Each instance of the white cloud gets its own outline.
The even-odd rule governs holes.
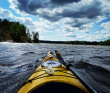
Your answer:
[[[96,39],[102,40],[107,38],[110,37],[110,33],[109,35],[105,34],[107,35],[98,35],[97,34]]]
[[[36,0],[8,0],[10,3],[10,8],[11,8],[18,13],[23,15],[26,16],[27,14],[30,15],[39,16],[40,20],[40,22],[35,22],[30,19],[28,19],[23,23],[27,25],[27,26],[35,31],[35,28],[38,32],[38,30],[42,32],[48,32],[48,31],[44,29],[45,28],[50,29],[55,28],[58,30],[54,30],[60,33],[62,32],[64,34],[68,32],[73,32],[73,33],[77,31],[78,32],[82,32],[88,34],[90,33],[88,32],[93,26],[93,22],[97,22],[97,23],[102,21],[102,20],[106,19],[106,16],[110,14],[110,1],[108,0],[78,0],[77,2],[74,0],[63,0],[59,2],[58,0]],[[109,32],[108,29],[100,31],[103,33],[107,33]],[[32,27],[30,26],[33,25]],[[43,29],[40,28],[42,28],[43,26]]]
[[[42,40],[47,40],[45,39],[49,40],[49,37],[47,36],[41,36],[40,34],[39,39]]]
[[[94,32],[97,34],[98,34],[101,32],[99,31]]]
[[[98,16],[98,18],[96,22],[97,23],[98,23],[108,18],[105,16]]]
[[[68,37],[74,37],[72,38],[77,37],[75,33],[71,32],[66,34],[63,36]]]
[[[67,0],[63,0],[59,2],[58,0],[36,0],[38,1],[34,0],[9,0],[10,4],[11,4],[10,7],[11,8],[16,11],[17,11],[17,13],[25,15],[26,14],[28,14],[37,15],[46,19],[52,22],[54,22],[60,20],[64,18],[85,18],[92,19],[92,21],[97,18],[97,16],[103,15],[102,12],[106,13],[109,6],[105,3],[107,2],[102,2],[102,0],[101,1],[99,0],[78,0],[77,3],[73,0],[71,0],[71,2]],[[58,3],[55,3],[56,2]]]
[[[107,23],[102,23],[101,26],[102,27],[105,29],[101,30],[101,33],[109,34],[110,32],[110,22],[105,22]]]
[[[12,9],[17,13],[22,15],[23,16],[29,15],[23,11],[20,11],[18,8],[19,2],[16,0],[8,0],[10,4],[10,8]]]
[[[3,18],[1,19],[6,18],[13,18],[13,16],[12,12],[6,9],[4,9],[0,8],[0,18]]]
[[[110,22],[101,24],[101,28],[102,27],[105,29],[101,30],[101,34],[97,31],[94,33],[100,34],[100,36],[92,35],[88,32],[92,27],[93,29],[93,22],[97,22],[98,23],[102,21],[107,18],[106,16],[110,15],[110,1],[108,0],[78,0],[76,3],[76,0],[60,0],[62,1],[54,0],[8,0],[10,3],[10,8],[14,10],[17,13],[22,15],[24,17],[17,17],[12,14],[9,10],[5,10],[13,22],[14,21],[18,21],[23,24],[27,26],[30,30],[31,31],[37,31],[41,34],[47,32],[52,32],[51,30],[55,31],[55,34],[58,35],[66,37],[74,37],[74,39],[78,39],[81,40],[86,39],[85,35],[86,36],[88,37],[88,40],[97,40],[102,38],[109,37],[109,36],[106,35],[109,34],[110,32],[110,26],[109,28]],[[38,17],[39,17],[39,21],[33,21],[32,18],[27,17],[27,15],[32,15]],[[85,36],[76,36],[76,32],[81,33],[79,34],[83,33]],[[1,16],[4,18],[6,16],[0,15]],[[1,14],[1,11],[4,11],[2,8],[0,12]],[[103,35],[102,34],[105,34],[106,36]]]
[[[89,31],[93,26],[94,23],[89,23],[87,24],[86,24],[82,26],[78,29],[80,33],[81,32],[84,32],[85,33]]]
[[[42,33],[48,32],[52,32],[48,30],[45,30],[45,28],[52,28],[49,23],[47,26],[46,22],[40,21],[41,22],[35,21],[33,21],[32,18],[26,17],[17,17],[12,14],[12,12],[6,9],[4,9],[0,8],[0,18],[4,19],[5,18],[9,18],[10,20],[11,21],[20,22],[20,23],[25,25],[29,30],[30,28],[31,33],[32,31]],[[8,16],[7,17],[7,15],[8,15]]]
[[[100,41],[105,39],[110,38],[110,34],[105,34],[107,35],[90,35],[86,36],[86,41]]]

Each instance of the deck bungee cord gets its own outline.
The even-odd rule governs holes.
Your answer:
[[[55,76],[62,76],[67,77],[76,78],[76,79],[78,78],[73,75],[73,74],[65,72],[62,70],[55,70],[56,73],[57,71],[65,73],[70,75],[72,76],[62,75],[47,75],[47,73],[46,72],[33,78],[34,79],[31,79],[25,82],[25,84],[29,82],[33,82],[31,81],[34,80],[46,77]],[[41,71],[47,71],[45,70],[40,69],[34,72],[35,73]],[[42,75],[46,75],[47,76],[42,76]],[[41,77],[40,78],[40,76],[41,76]]]

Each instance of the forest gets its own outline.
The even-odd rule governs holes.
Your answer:
[[[69,44],[74,44],[87,45],[105,45],[109,46],[110,44],[110,39],[109,39],[105,41],[96,42],[98,41],[90,41],[92,42],[88,41],[69,41],[68,43],[68,41],[64,43]]]
[[[109,39],[105,41],[96,42],[98,41],[91,41],[93,42],[87,41],[51,41],[39,40],[40,43],[49,43],[62,44],[67,44],[80,45],[104,45],[102,46],[106,45],[109,46],[110,44],[110,39]]]
[[[39,42],[39,33],[37,32],[32,32],[32,33],[31,35],[29,29],[27,29],[27,27],[25,25],[21,24],[18,22],[10,22],[6,19],[2,19],[4,20],[0,19],[0,41],[4,41],[11,40],[15,42],[31,42],[29,43],[34,42],[36,43]]]

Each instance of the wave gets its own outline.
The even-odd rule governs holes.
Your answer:
[[[89,58],[97,58],[101,59],[110,58],[110,56],[94,56]]]
[[[35,54],[35,52],[27,52],[23,54],[21,55],[24,55]]]
[[[95,65],[82,61],[81,61],[77,63],[73,66],[78,69],[82,72],[81,74],[85,76],[87,81],[88,81],[92,84],[97,88],[99,89],[104,93],[109,93],[104,91],[110,91],[108,90],[110,86],[110,81],[109,83],[110,79],[110,71],[103,67]]]
[[[82,61],[79,62],[75,64],[74,65],[75,68],[80,69],[84,69],[88,72],[90,72],[91,71],[99,74],[100,73],[104,75],[105,75],[109,74],[110,76],[110,71],[105,68],[100,66],[94,65],[93,64]]]
[[[104,59],[104,57],[100,56],[94,56],[89,58],[95,58]]]
[[[31,65],[26,65],[17,67],[15,68],[11,68],[7,70],[0,70],[0,75],[8,75],[15,74],[21,72],[23,72],[28,70],[32,70],[36,67],[34,65],[30,64]]]

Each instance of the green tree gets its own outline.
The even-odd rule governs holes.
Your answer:
[[[110,45],[110,39],[109,39],[105,41],[104,42],[105,45]]]
[[[27,40],[30,44],[32,42],[31,39],[31,35],[29,29],[27,29],[27,34],[26,32],[27,36]]]
[[[10,37],[9,40],[11,38],[12,39],[16,42],[25,42],[29,41],[30,42],[31,41],[31,37],[27,37],[29,36],[29,30],[27,34],[26,32],[27,29],[25,25],[21,24],[18,22],[10,22],[6,19],[2,19],[4,20],[0,19],[0,38],[5,39],[3,40],[7,39],[5,40],[9,39],[6,37]]]
[[[32,32],[33,36],[33,42],[35,43],[39,42],[39,33],[37,32]]]
[[[1,27],[2,19],[0,19],[0,29]]]
[[[7,19],[3,19],[2,23],[1,21],[2,31],[7,32],[10,26],[10,24],[8,20]]]

